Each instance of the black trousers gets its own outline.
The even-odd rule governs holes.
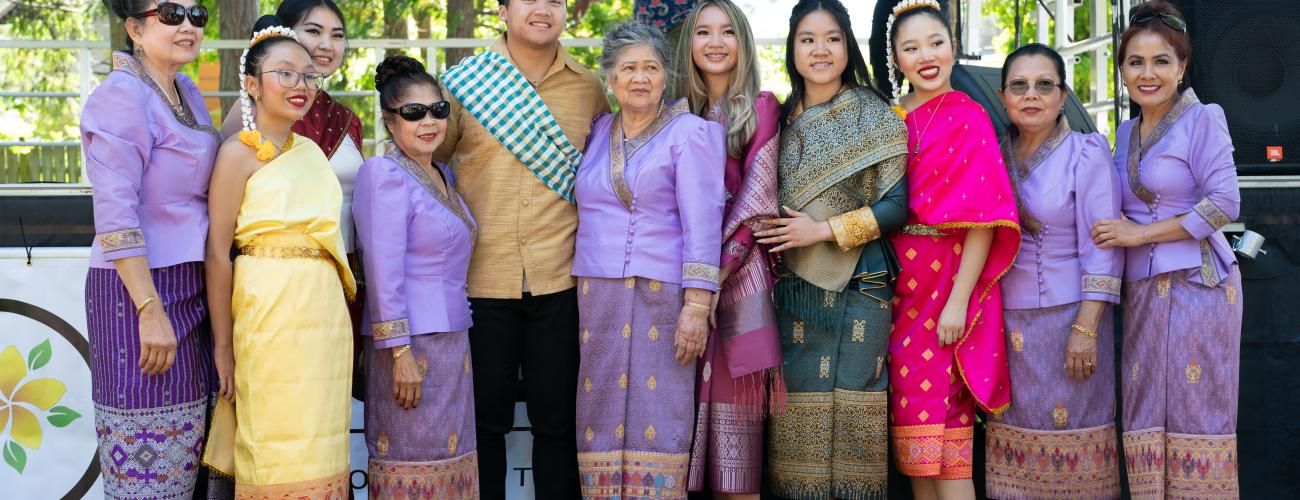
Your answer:
[[[485,500],[504,500],[506,480],[516,481],[520,477],[514,470],[507,479],[505,435],[513,429],[516,398],[522,392],[532,430],[532,472],[537,500],[566,500],[579,498],[576,438],[576,397],[579,360],[577,295],[574,288],[563,292],[536,296],[525,294],[522,299],[471,299],[473,325],[469,333],[473,370],[481,497]]]

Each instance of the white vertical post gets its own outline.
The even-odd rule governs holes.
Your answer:
[[[92,54],[89,47],[83,46],[78,51],[78,60],[80,109],[84,109],[93,85],[92,62]],[[77,181],[82,183],[87,182],[85,175],[85,165],[87,164],[84,149],[81,156],[82,163],[81,174]]]
[[[1036,41],[1045,45],[1051,46],[1050,39],[1050,28],[1049,24],[1050,18],[1046,9],[1043,4],[1035,2],[1034,4],[1037,21],[1037,26]]]
[[[1073,0],[1055,0],[1055,42],[1054,46],[1058,49],[1071,43],[1074,33],[1073,10]],[[1067,83],[1072,84],[1074,80],[1074,57],[1068,57],[1066,60],[1066,73]]]
[[[966,24],[963,28],[963,46],[966,52],[970,54],[978,55],[982,52],[982,48],[979,44],[982,39],[981,27],[983,18],[982,11],[982,6],[983,0],[968,0],[966,3],[967,10],[965,18]]]
[[[1092,68],[1092,101],[1099,103],[1110,99],[1108,80],[1111,73],[1111,67],[1108,63],[1108,57],[1110,53],[1108,46],[1103,45],[1093,51]],[[1110,32],[1109,28],[1110,22],[1107,11],[1108,0],[1089,0],[1092,4],[1091,18],[1092,22],[1090,37],[1098,37]],[[1097,111],[1094,121],[1101,133],[1107,134],[1111,128],[1109,118],[1109,110]]]

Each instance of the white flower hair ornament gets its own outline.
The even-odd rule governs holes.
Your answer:
[[[268,140],[264,141],[256,127],[251,99],[247,91],[245,79],[241,78],[239,95],[242,115],[242,129],[239,135],[240,141],[257,151],[256,157],[262,161],[268,161],[276,156],[275,146]],[[247,47],[243,50],[239,62],[239,67],[242,71],[246,66],[247,57],[250,49],[263,41],[273,38],[288,38],[297,41],[296,33],[292,29],[282,26],[271,26],[258,31],[253,34]],[[292,132],[283,149],[287,150],[292,144]]]
[[[908,11],[921,8],[931,8],[937,11],[942,11],[940,4],[935,0],[902,0],[893,9],[887,21],[886,30],[886,53],[888,65],[888,78],[891,85],[892,95],[891,108],[901,117],[905,119],[907,112],[901,105],[901,83],[898,78],[901,68],[894,53],[892,42],[893,25],[898,17]]]

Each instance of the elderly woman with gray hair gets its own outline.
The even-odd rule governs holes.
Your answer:
[[[580,218],[572,273],[579,281],[581,363],[577,399],[577,433],[582,494],[587,498],[684,498],[694,415],[695,360],[704,352],[712,294],[717,290],[724,203],[725,132],[721,125],[691,114],[687,101],[665,102],[664,91],[671,74],[668,42],[657,28],[635,21],[618,26],[605,37],[601,66],[621,111],[596,118],[574,188]]]

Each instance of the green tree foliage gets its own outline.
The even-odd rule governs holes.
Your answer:
[[[0,25],[0,38],[34,40],[84,40],[99,38],[93,31],[94,21],[108,13],[96,0],[57,0],[48,2],[14,2]],[[78,138],[77,124],[80,107],[77,98],[40,97],[0,98],[0,140],[9,141],[28,140],[69,141]],[[79,92],[78,49],[0,49],[0,88],[10,91],[51,92]]]
[[[994,17],[997,27],[1006,30],[994,38],[994,44],[1000,54],[1008,54],[1016,48],[1015,31],[1016,19],[1015,12],[1016,0],[996,0],[983,2],[982,15]],[[1054,46],[1058,45],[1055,33],[1055,22],[1049,18],[1049,32],[1048,40],[1037,40],[1038,19],[1035,0],[1020,0],[1021,21],[1020,38],[1021,45],[1036,42]],[[1074,67],[1074,74],[1070,89],[1085,103],[1099,99],[1109,99],[1107,95],[1093,97],[1091,70],[1094,53],[1087,52],[1079,55]],[[1112,6],[1108,0],[1084,0],[1074,11],[1072,39],[1065,42],[1080,41],[1101,34],[1091,33],[1093,2],[1105,2],[1108,19],[1112,14]],[[1114,67],[1113,55],[1108,58],[1105,76],[1108,88],[1113,88],[1114,83],[1113,72],[1108,69]],[[1111,113],[1111,125],[1115,123],[1113,113]],[[1043,2],[1050,6],[1054,2]],[[1114,126],[1107,127],[1113,131]]]

